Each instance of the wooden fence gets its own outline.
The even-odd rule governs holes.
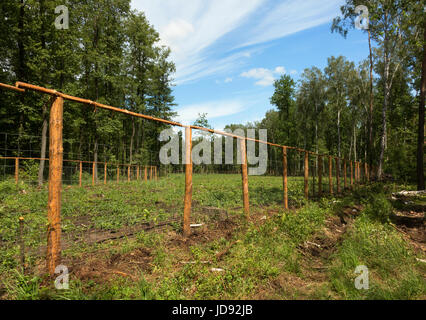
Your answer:
[[[49,173],[48,226],[48,250],[46,263],[49,273],[54,276],[55,267],[60,264],[61,256],[61,226],[60,219],[61,203],[63,151],[63,110],[64,100],[71,101],[93,106],[93,107],[121,113],[131,116],[164,123],[185,128],[185,187],[183,221],[183,233],[186,238],[191,234],[190,223],[192,200],[192,179],[193,167],[191,155],[192,145],[192,130],[198,130],[234,138],[240,140],[240,150],[242,162],[241,166],[242,182],[242,193],[244,213],[248,218],[250,214],[246,146],[246,141],[253,141],[282,149],[283,173],[283,197],[284,208],[288,210],[288,200],[287,153],[289,149],[299,151],[304,157],[304,194],[307,199],[309,195],[309,157],[318,157],[318,193],[322,195],[322,171],[323,159],[328,159],[329,172],[329,192],[333,195],[333,181],[332,176],[334,159],[337,184],[337,193],[341,192],[340,185],[340,161],[343,161],[345,189],[347,185],[347,166],[349,162],[350,178],[350,189],[361,182],[361,169],[363,168],[365,181],[370,181],[370,173],[374,170],[366,163],[349,161],[342,158],[319,154],[306,150],[289,146],[284,146],[260,140],[239,136],[234,134],[196,126],[188,126],[175,122],[129,111],[61,93],[54,90],[20,82],[16,82],[16,87],[0,83],[0,87],[23,93],[27,89],[50,95],[54,98],[50,113],[49,136]],[[16,157],[16,170],[19,171],[19,159]]]
[[[79,173],[78,183],[80,187],[82,186],[83,176],[83,164],[90,164],[92,168],[92,186],[96,186],[98,179],[96,178],[97,174],[97,166],[103,167],[104,174],[102,183],[107,184],[108,180],[108,176],[107,172],[109,168],[116,168],[116,182],[120,182],[120,173],[124,167],[127,172],[127,179],[128,183],[134,179],[138,180],[142,179],[142,171],[144,181],[153,180],[158,180],[158,170],[156,166],[148,166],[132,164],[119,164],[112,162],[100,162],[77,160],[70,160],[64,159],[63,162],[76,163]],[[43,160],[48,161],[50,160],[47,158],[21,157],[0,157],[0,160],[14,160],[14,175],[15,183],[18,184],[20,177],[19,170],[20,172],[20,163],[25,160],[35,160],[39,161]]]

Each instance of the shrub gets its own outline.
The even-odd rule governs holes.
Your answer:
[[[374,219],[381,222],[388,222],[392,214],[393,210],[392,204],[390,202],[384,194],[377,194],[371,197],[370,196],[370,200],[365,209],[365,214]]]

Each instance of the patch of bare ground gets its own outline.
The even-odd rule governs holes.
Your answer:
[[[422,212],[410,211],[397,211],[392,219],[393,224],[394,228],[400,232],[403,236],[412,246],[415,250],[424,254],[426,253],[426,234],[425,215],[424,211]]]
[[[86,253],[78,257],[68,258],[63,259],[62,264],[67,265],[70,276],[81,280],[92,280],[96,282],[102,282],[110,280],[117,277],[123,277],[137,280],[141,273],[146,274],[150,274],[152,270],[152,260],[153,258],[150,249],[141,247],[126,253],[119,253],[110,255],[105,251],[98,251],[94,253]],[[36,274],[43,274],[45,266],[41,264],[36,267]]]

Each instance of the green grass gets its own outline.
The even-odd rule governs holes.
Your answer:
[[[353,228],[348,234],[335,256],[331,270],[331,284],[334,290],[344,299],[412,299],[425,294],[426,290],[426,283],[424,277],[426,270],[423,263],[418,262],[415,258],[416,256],[397,232],[388,225],[384,225],[370,217],[366,213],[357,219]],[[354,286],[355,268],[361,264],[369,268],[369,290],[357,290]]]
[[[100,278],[81,279],[70,274],[70,290],[56,291],[41,273],[20,273],[17,233],[19,215],[25,218],[25,246],[31,250],[42,248],[45,242],[47,189],[40,190],[21,183],[17,187],[12,180],[0,183],[0,297],[11,299],[274,299],[326,298],[347,299],[417,299],[425,296],[424,265],[415,258],[424,258],[413,251],[407,242],[389,223],[394,208],[388,194],[399,187],[376,185],[366,188],[357,188],[353,194],[335,198],[324,198],[319,201],[306,201],[303,196],[303,178],[293,176],[289,180],[290,205],[299,209],[287,211],[282,208],[282,179],[278,177],[249,177],[250,204],[253,219],[244,219],[241,196],[241,175],[205,175],[195,174],[193,180],[193,220],[199,219],[205,207],[217,207],[227,211],[235,225],[229,236],[217,229],[208,241],[194,241],[181,246],[166,232],[139,232],[133,237],[99,243],[71,242],[63,253],[66,259],[88,263],[88,257],[95,258],[109,272],[114,269],[105,262],[116,256],[132,255],[141,248],[150,252],[149,270],[137,268],[124,269],[131,277],[105,275]],[[184,175],[172,175],[159,181],[112,183],[90,187],[65,187],[63,191],[62,212],[63,236],[85,236],[90,229],[100,232],[134,226],[144,222],[161,222],[174,216],[181,217],[183,209]],[[349,228],[331,256],[322,262],[326,270],[318,280],[306,271],[315,265],[301,253],[300,248],[305,242],[322,233],[327,220],[340,212],[344,207],[362,203],[365,209]],[[370,272],[370,289],[366,291],[356,290],[354,284],[354,271],[357,265],[366,265]],[[43,257],[27,256],[29,270],[43,262]],[[179,234],[181,226],[179,222],[173,228]],[[212,272],[212,268],[222,268],[224,272]],[[214,221],[206,219],[206,223],[213,228]],[[222,258],[217,258],[217,253],[226,251]],[[193,261],[187,265],[181,261]]]

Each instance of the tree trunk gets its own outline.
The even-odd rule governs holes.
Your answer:
[[[368,30],[368,34],[370,62],[370,107],[368,119],[369,124],[368,141],[368,155],[370,168],[372,168],[373,162],[373,103],[374,99],[373,92],[373,61],[372,54],[371,39],[371,35],[370,30]]]
[[[354,142],[354,160],[356,163],[357,159],[357,143],[356,128],[354,124],[353,132],[354,138],[353,136]]]
[[[341,155],[341,145],[340,128],[340,110],[338,110],[337,115],[337,121],[338,137],[338,157],[342,156]]]
[[[94,174],[95,182],[96,182],[98,177],[97,174],[97,170],[98,152],[98,139],[97,135],[95,135],[94,150]]]
[[[41,147],[40,158],[41,158],[39,167],[38,176],[38,185],[42,187],[43,181],[43,176],[44,172],[46,151],[47,139],[47,134],[48,124],[47,113],[48,115],[47,109],[48,105],[44,105],[43,108],[43,121],[42,128]],[[51,99],[48,100],[50,101],[46,103],[50,103]]]
[[[133,160],[133,148],[135,132],[135,128],[134,117],[132,117],[132,133],[130,142],[130,146],[129,163],[131,164]]]
[[[388,81],[389,77],[389,60],[386,54],[385,60],[384,81],[384,98],[382,112],[382,126],[381,145],[379,161],[378,171],[377,175],[379,180],[382,180],[383,176],[383,170],[384,156],[386,148],[387,132],[387,109],[388,107],[390,90]]]
[[[47,111],[50,106],[49,104],[54,103],[51,99],[43,105],[42,116],[43,117],[42,128],[41,147],[40,156],[41,160],[40,161],[38,176],[38,185],[41,187],[43,183],[43,178],[45,163],[44,159],[46,155],[46,144],[48,124],[47,116],[48,112]],[[40,0],[40,9],[39,14],[42,20],[41,44],[42,49],[45,50],[46,48],[46,42],[44,34],[46,29],[45,18],[45,11],[44,0]],[[44,69],[42,76],[42,83],[45,85],[47,81],[45,78],[48,73]]]
[[[418,130],[417,156],[417,190],[425,190],[424,171],[424,135],[425,113],[425,105],[426,83],[426,19],[424,25],[424,39],[423,52],[422,71],[420,91]]]

